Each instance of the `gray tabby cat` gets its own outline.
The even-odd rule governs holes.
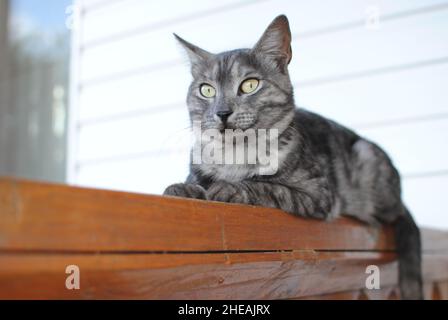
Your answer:
[[[341,215],[350,216],[372,225],[385,223],[393,225],[399,258],[399,279],[402,299],[422,299],[420,237],[419,230],[401,199],[400,175],[385,152],[376,145],[337,123],[311,112],[295,107],[292,86],[288,72],[288,65],[292,58],[290,29],[287,18],[283,15],[278,17],[271,23],[253,49],[242,49],[216,54],[210,53],[191,44],[175,35],[177,39],[186,50],[191,61],[191,70],[193,77],[187,100],[191,121],[200,121],[202,128],[227,129],[277,129],[279,133],[278,144],[279,169],[274,175],[259,175],[252,165],[206,164],[191,164],[190,174],[186,182],[169,186],[163,194],[184,197],[254,205],[277,208],[298,216],[320,219],[328,219]]]

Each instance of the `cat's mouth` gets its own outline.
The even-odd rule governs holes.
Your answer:
[[[226,123],[224,124],[220,123],[218,127],[219,132],[221,133],[225,133],[225,130],[232,130],[239,129],[235,127],[235,126],[230,123]]]
[[[242,128],[232,125],[228,125],[224,126],[220,126],[218,129],[221,134],[225,134],[226,132],[226,130],[234,131],[236,130],[240,130],[244,131],[251,128]]]
[[[218,129],[221,134],[224,134],[226,130],[236,130],[237,128],[231,125],[225,124],[227,125],[220,125]]]
[[[256,121],[254,122],[246,122],[242,123],[238,121],[236,122],[230,122],[223,124],[219,124],[218,129],[221,133],[225,133],[225,130],[240,130],[245,131],[249,129],[256,129]]]

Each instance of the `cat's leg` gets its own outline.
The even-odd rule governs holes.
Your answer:
[[[198,199],[207,200],[206,190],[201,186],[198,184],[184,183],[180,183],[178,184],[174,184],[166,188],[163,194],[165,195],[181,197]]]
[[[317,188],[309,189],[294,188],[283,185],[265,182],[251,181],[247,181],[236,183],[231,183],[223,181],[219,181],[211,185],[207,192],[207,199],[216,201],[254,205],[267,207],[278,208],[295,215],[320,219],[324,219],[328,218],[331,212],[332,200],[331,194],[326,186],[321,186]]]

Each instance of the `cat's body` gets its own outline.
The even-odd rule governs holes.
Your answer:
[[[208,190],[217,181],[224,181],[237,185],[239,195],[247,189],[248,196],[244,203],[274,207],[279,207],[286,211],[297,215],[322,218],[331,218],[341,214],[350,215],[371,224],[396,219],[384,211],[390,210],[396,212],[397,206],[401,205],[399,175],[384,152],[374,144],[360,137],[352,131],[332,121],[303,109],[295,109],[293,119],[289,127],[279,135],[279,154],[281,154],[278,172],[273,175],[258,175],[255,168],[247,168],[243,165],[191,165],[191,172],[187,182],[198,184]],[[228,202],[231,194],[218,194],[213,198]],[[269,194],[264,188],[254,187],[255,183],[268,184],[270,191],[276,195]],[[303,194],[306,194],[310,201],[299,201]],[[284,197],[278,205],[272,198]],[[238,174],[233,170],[228,167],[239,167]]]
[[[254,49],[244,49],[213,55],[178,38],[189,54],[192,64],[193,81],[187,100],[192,121],[200,122],[202,129],[278,129],[278,171],[269,175],[260,175],[257,166],[240,164],[191,164],[190,174],[186,182],[168,187],[164,194],[227,202],[241,203],[278,208],[295,215],[320,219],[328,219],[342,214],[353,217],[370,224],[388,223],[393,225],[400,258],[400,284],[403,298],[416,299],[422,298],[419,231],[401,200],[400,177],[386,153],[373,143],[362,138],[352,131],[332,121],[313,113],[295,107],[292,88],[287,70],[287,66],[291,58],[289,25],[285,16],[279,16],[269,27]]]

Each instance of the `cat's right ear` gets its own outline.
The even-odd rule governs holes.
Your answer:
[[[176,34],[174,33],[173,35],[186,51],[192,65],[197,65],[205,62],[213,56],[213,54],[194,45],[188,42],[180,37]]]

